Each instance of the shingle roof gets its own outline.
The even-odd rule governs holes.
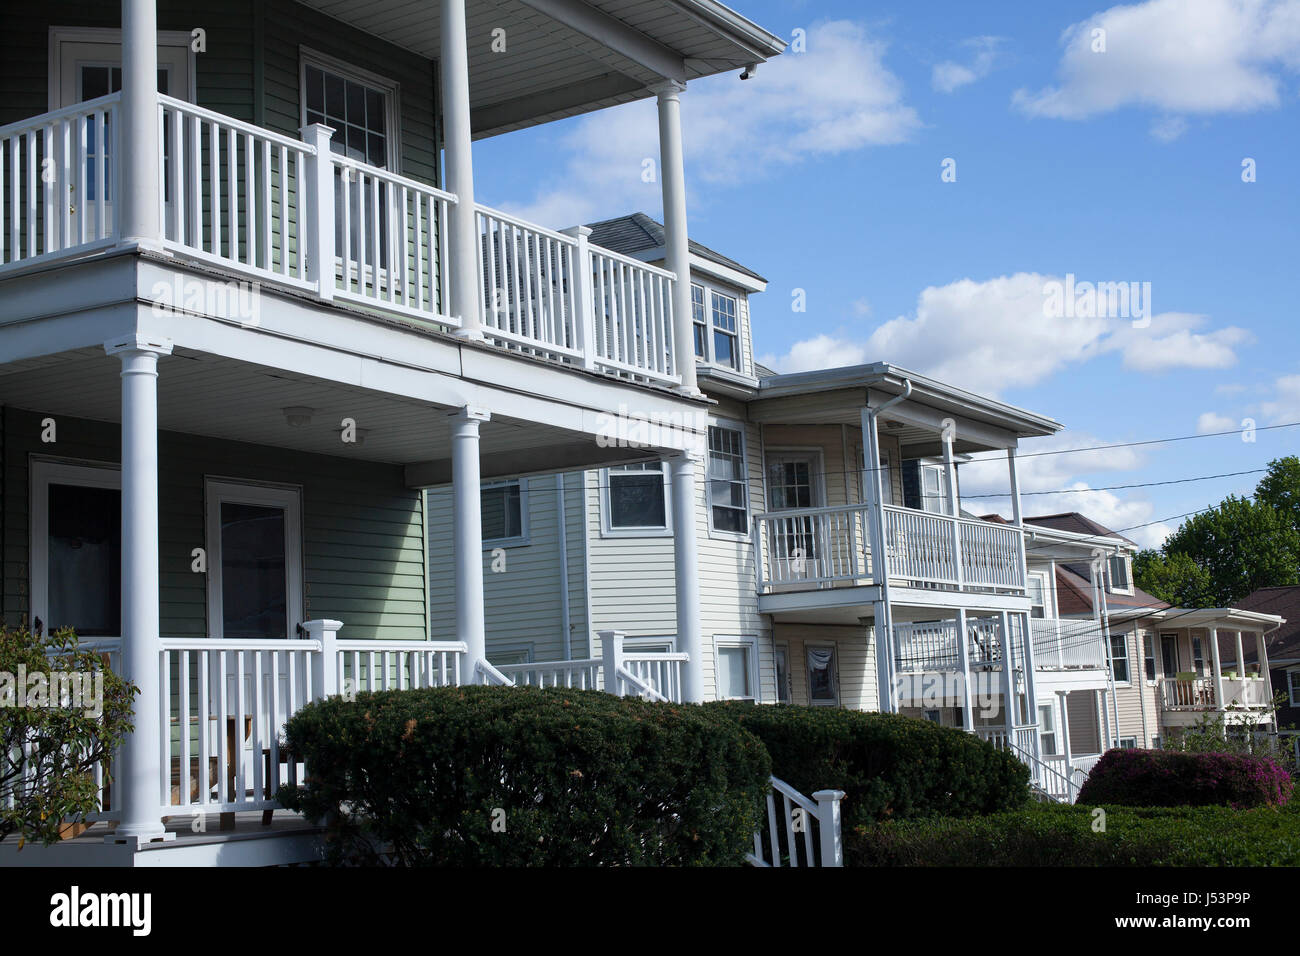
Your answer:
[[[1300,659],[1300,586],[1276,586],[1261,588],[1234,603],[1235,608],[1279,615],[1287,620],[1267,638],[1267,649],[1270,660],[1283,660]]]
[[[1110,537],[1117,538],[1137,547],[1135,542],[1107,528],[1078,512],[1068,512],[1050,515],[1024,518],[1025,522],[1038,525],[1056,530],[1101,537]]]
[[[1057,564],[1056,569],[1058,612],[1063,615],[1093,613],[1092,587],[1087,565]],[[1162,609],[1172,606],[1134,585],[1132,595],[1106,591],[1106,604],[1109,609],[1126,610],[1147,608]]]
[[[663,225],[645,214],[639,212],[586,225],[592,229],[590,242],[626,255],[634,256],[638,253],[664,247],[666,242]],[[740,272],[762,282],[767,282],[766,278],[735,261],[691,239],[688,246],[692,253],[704,259]]]

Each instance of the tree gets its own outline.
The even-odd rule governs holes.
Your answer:
[[[1147,549],[1140,552],[1135,556],[1133,563],[1135,581],[1140,588],[1171,605],[1190,608],[1212,606],[1212,583],[1210,573],[1194,561],[1189,555],[1181,553],[1166,555],[1154,550]]]
[[[1267,475],[1257,484],[1255,500],[1273,507],[1294,529],[1300,532],[1300,457],[1288,456],[1270,461]]]
[[[1263,586],[1300,584],[1300,533],[1289,519],[1268,503],[1230,496],[1216,508],[1188,518],[1164,543],[1164,556],[1183,555],[1209,575],[1210,585],[1204,594],[1202,606],[1226,606]]]
[[[139,690],[109,668],[99,652],[79,646],[73,631],[64,629],[49,637],[23,629],[0,628],[0,840],[16,832],[22,841],[57,842],[62,824],[79,821],[100,808],[95,769],[103,767],[132,727],[132,700]]]

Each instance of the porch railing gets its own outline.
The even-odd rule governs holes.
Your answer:
[[[758,867],[842,867],[843,863],[841,802],[846,793],[838,790],[821,790],[808,797],[774,775],[765,800],[767,832],[756,831],[754,835],[754,852],[746,855],[746,862]]]
[[[784,585],[819,587],[870,583],[872,571],[870,548],[869,511],[865,504],[833,507],[785,510],[755,515],[755,558],[760,592]]]
[[[894,624],[896,660],[900,673],[960,669],[960,659],[956,636],[957,625],[955,619],[935,622]],[[977,616],[967,616],[967,636],[970,667],[997,665],[1001,660],[1001,650],[998,618]]]
[[[1092,620],[1070,620],[1043,618],[1030,618],[1030,629],[1036,667],[1043,670],[1104,669],[1106,665],[1105,637],[1099,624]]]
[[[889,572],[892,577],[923,585],[1018,590],[1025,587],[1021,535],[1019,528],[974,519],[958,518],[885,504],[883,508]]]
[[[1216,701],[1215,680],[1209,676],[1190,678],[1161,678],[1161,697],[1164,709],[1174,711],[1204,711],[1218,709],[1220,705]],[[1263,677],[1233,678],[1223,676],[1221,680],[1224,702],[1223,709],[1243,708],[1258,709],[1265,708],[1269,703],[1269,682]]]
[[[602,690],[622,696],[641,696],[648,699],[682,702],[682,670],[689,658],[688,654],[652,652],[628,653],[623,648],[624,635],[619,632],[600,632],[604,651],[600,657],[500,665],[495,670],[518,686],[563,687],[581,689]]]

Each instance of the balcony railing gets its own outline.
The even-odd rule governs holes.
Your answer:
[[[754,516],[756,560],[759,592],[779,587],[818,587],[867,583],[871,580],[872,568],[869,541],[868,509],[864,504],[829,508],[799,509],[762,514]]]
[[[894,628],[895,638],[895,654],[899,672],[903,673],[960,669],[959,648],[956,639],[956,620],[932,622],[895,624]],[[969,616],[967,620],[968,653],[971,667],[988,667],[1000,664],[1002,657],[998,618]]]
[[[1261,709],[1269,705],[1269,682],[1261,677],[1232,678],[1224,676],[1221,681],[1225,703],[1222,708],[1216,702],[1215,682],[1212,677],[1170,678],[1161,678],[1161,699],[1166,710],[1177,711],[1205,711],[1236,708]]]
[[[459,199],[452,193],[337,154],[323,131],[315,142],[296,139],[160,94],[159,198],[163,246],[178,256],[211,264],[244,279],[278,284],[444,330],[462,324],[449,310],[448,214]],[[480,236],[477,259],[484,336],[501,348],[642,382],[677,384],[672,301],[675,274],[588,243],[584,235],[558,233],[479,205],[475,210]],[[49,261],[79,256],[117,243],[121,163],[132,161],[120,142],[119,93],[0,128],[0,275]]]
[[[1106,654],[1103,633],[1098,623],[1092,620],[1066,620],[1042,618],[1030,618],[1030,628],[1036,669],[1045,670],[1100,669],[1106,668]]]

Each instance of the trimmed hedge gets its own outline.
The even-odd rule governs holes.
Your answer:
[[[736,865],[751,847],[770,773],[770,760],[760,741],[731,721],[692,705],[652,704],[593,691],[472,686],[359,694],[352,703],[337,697],[313,703],[294,716],[286,727],[287,746],[307,763],[307,784],[279,791],[284,806],[335,823],[334,861],[377,856],[376,846],[404,865],[490,866],[531,865]]]
[[[1300,812],[1291,807],[1236,810],[1224,807],[1149,808],[1115,807],[1096,808],[1053,804],[1034,804],[1022,810],[975,818],[904,821],[879,824],[845,832],[845,865],[888,866],[1300,866]],[[1095,832],[1096,816],[1104,809],[1104,832]]]
[[[1293,786],[1290,774],[1271,758],[1223,753],[1189,753],[1159,750],[1116,749],[1106,752],[1094,767],[1079,794],[1078,803],[1154,807],[1197,806],[1228,806],[1240,809],[1284,805],[1289,801]]]
[[[734,702],[705,703],[704,709],[726,714],[760,739],[772,756],[772,773],[806,794],[823,789],[841,789],[847,794],[842,806],[845,829],[879,820],[931,815],[960,816],[991,813],[1023,806],[1029,800],[1029,769],[1017,759],[973,735],[924,720],[897,715],[795,705],[757,706]]]

